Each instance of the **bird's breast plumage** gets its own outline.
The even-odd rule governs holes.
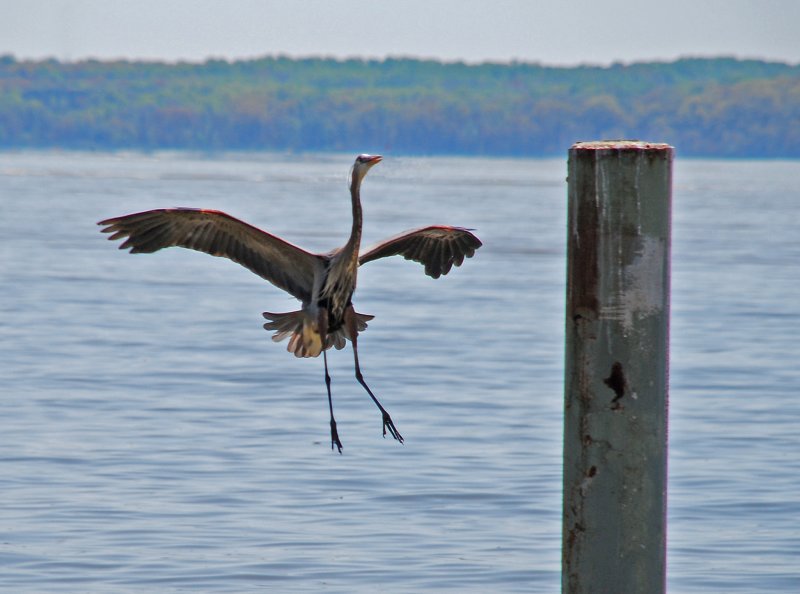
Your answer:
[[[341,327],[344,322],[344,316],[346,308],[350,305],[354,288],[354,280],[352,281],[348,278],[336,278],[325,284],[317,302],[317,307],[321,309],[323,308],[327,311],[328,325],[328,331],[334,331]]]

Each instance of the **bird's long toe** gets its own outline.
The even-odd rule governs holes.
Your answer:
[[[330,424],[331,426],[331,449],[338,448],[338,451],[341,455],[342,451],[342,447],[343,447],[339,438],[335,420],[332,419]]]
[[[402,444],[404,440],[402,436],[396,428],[390,416],[387,412],[383,412],[383,433],[384,437],[389,432],[393,438]]]

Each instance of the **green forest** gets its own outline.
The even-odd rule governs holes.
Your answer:
[[[574,141],[624,138],[671,143],[681,156],[800,158],[800,66],[753,60],[721,58],[596,66],[552,67],[531,63],[488,63],[475,65],[411,59],[359,60],[268,58],[238,61],[210,60],[203,63],[173,63],[89,60],[73,62],[18,60],[11,56],[0,56],[0,149],[47,148],[90,150],[138,149],[245,150],[383,152],[409,154],[536,156],[562,155]]]

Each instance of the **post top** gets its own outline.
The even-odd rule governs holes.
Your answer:
[[[573,150],[652,150],[661,151],[674,149],[671,145],[664,143],[655,143],[636,140],[607,140],[595,141],[577,142],[570,148]]]

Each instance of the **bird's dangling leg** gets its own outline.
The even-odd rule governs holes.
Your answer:
[[[383,419],[383,434],[385,438],[387,431],[393,436],[392,437],[403,444],[404,439],[396,428],[389,414],[381,404],[366,383],[360,368],[357,349],[357,336],[358,332],[356,327],[354,313],[351,306],[347,311],[345,316],[348,327],[348,331],[352,344],[355,368],[355,375],[358,382],[362,385],[381,412]]]
[[[366,383],[360,370],[358,358],[356,342],[354,340],[353,347],[355,366],[355,374],[358,381],[365,389],[382,414],[383,420],[383,435],[385,436],[388,431],[398,442],[403,443],[404,439],[396,428],[389,414],[386,410],[380,403]]]
[[[325,380],[329,404],[330,416],[331,440],[331,449],[333,450],[335,445],[337,447],[340,454],[342,453],[342,445],[339,438],[335,419],[333,413],[331,390],[331,379],[328,371],[326,351],[323,349],[323,356],[325,372]]]

